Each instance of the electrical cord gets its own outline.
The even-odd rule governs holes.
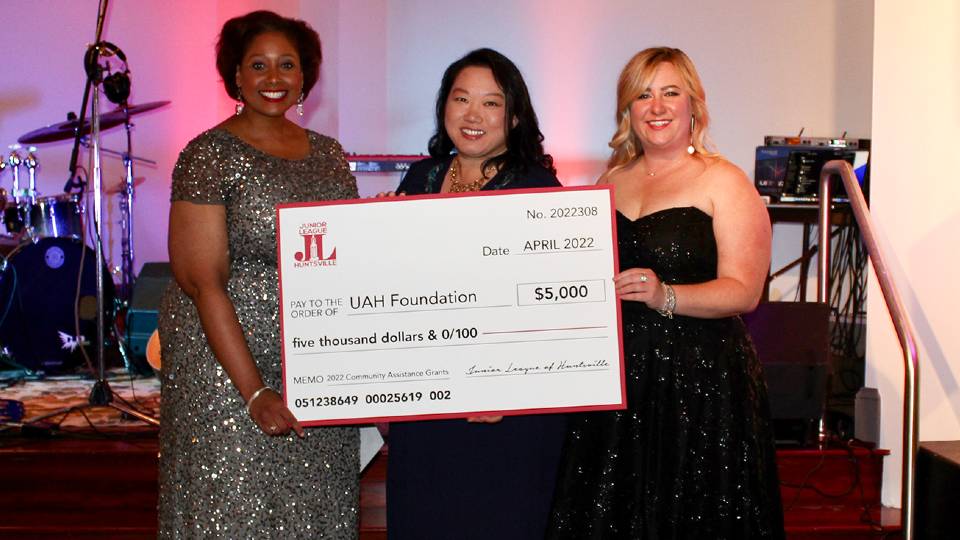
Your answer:
[[[835,320],[831,334],[831,345],[838,357],[839,362],[838,371],[839,381],[848,394],[852,394],[862,387],[863,379],[862,367],[864,359],[858,349],[865,330],[858,324],[865,312],[866,288],[867,284],[866,263],[868,259],[865,247],[862,242],[859,229],[852,217],[848,216],[846,222],[838,228],[839,234],[835,243],[834,256],[831,261],[830,276],[831,288],[829,301]]]
[[[868,457],[872,459],[875,457],[875,450],[854,440],[841,440],[829,435],[827,440],[828,444],[838,445],[847,452],[847,460],[850,466],[851,482],[846,488],[837,493],[830,493],[819,487],[813,481],[814,475],[821,470],[826,462],[826,454],[824,450],[820,450],[819,459],[805,474],[800,483],[794,483],[781,480],[779,485],[796,490],[790,502],[784,505],[784,512],[789,511],[795,507],[799,501],[800,497],[805,490],[810,491],[826,499],[841,499],[847,497],[857,490],[859,491],[861,512],[859,517],[860,522],[868,525],[875,530],[882,530],[882,524],[877,520],[873,518],[871,512],[876,509],[877,505],[868,502],[861,471],[863,466],[861,459],[856,454],[855,449],[861,449],[868,452]]]

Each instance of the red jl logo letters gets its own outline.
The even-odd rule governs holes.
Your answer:
[[[314,260],[322,261],[329,260],[336,260],[336,248],[334,248],[328,256],[323,256],[323,240],[324,234],[301,234],[304,241],[304,248],[302,252],[295,253],[295,259],[299,262],[306,262]]]

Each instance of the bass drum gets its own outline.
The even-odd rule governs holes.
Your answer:
[[[96,340],[96,281],[95,252],[77,240],[69,238],[44,238],[35,243],[27,244],[12,253],[0,276],[0,343],[9,350],[15,361],[28,369],[50,373],[60,373],[73,370],[84,362],[79,343],[95,344]],[[104,268],[104,306],[107,313],[111,310],[115,293],[114,284]],[[96,358],[97,349],[88,345],[86,349],[92,361]],[[79,316],[81,337],[76,337],[75,314]],[[79,299],[76,303],[78,279],[80,288]]]

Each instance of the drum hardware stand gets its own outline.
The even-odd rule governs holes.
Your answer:
[[[121,218],[121,260],[122,278],[120,298],[126,303],[130,301],[134,278],[133,274],[134,270],[133,206],[135,193],[132,152],[131,124],[129,120],[128,109],[124,100],[123,109],[125,113],[125,128],[127,143],[127,150],[123,157],[125,168],[125,188],[119,196],[119,206]]]
[[[6,207],[11,203],[8,199],[8,194],[7,190],[0,186],[0,214],[5,219],[3,224],[6,229]],[[0,178],[8,165],[6,160],[0,154]],[[12,236],[11,232],[7,231],[3,236]],[[6,259],[4,259],[4,264],[6,263]]]
[[[135,194],[135,178],[133,168],[133,163],[138,162],[149,165],[156,166],[156,161],[131,154],[131,138],[130,133],[133,123],[125,122],[128,140],[126,153],[101,147],[99,152],[122,158],[125,168],[125,175],[122,189],[118,193],[118,206],[120,211],[121,241],[121,286],[122,290],[118,295],[124,302],[124,306],[129,302],[134,280],[134,240],[133,236],[134,226],[132,210],[134,206]],[[91,143],[85,136],[82,143],[85,147],[89,148]]]
[[[7,196],[7,191],[0,185],[0,214],[4,211],[8,203]],[[2,156],[0,156],[0,177],[2,177],[2,174],[6,167],[7,166],[6,161],[2,159]]]
[[[22,162],[22,158],[17,150],[22,147],[18,144],[8,146],[11,150],[8,160],[12,175],[12,179],[13,201],[15,205],[19,206],[21,199],[20,179],[19,174],[19,168]]]
[[[29,189],[26,195],[31,205],[36,203],[37,190],[36,189],[36,170],[38,166],[38,161],[35,154],[37,148],[31,145],[28,149],[28,154],[23,162],[28,171],[29,183]]]
[[[135,276],[133,271],[134,263],[133,217],[132,212],[135,193],[135,180],[133,168],[133,162],[139,162],[150,165],[157,166],[157,161],[132,155],[132,142],[131,131],[133,124],[129,122],[129,115],[124,122],[127,134],[127,152],[122,152],[101,147],[100,152],[118,157],[123,160],[125,171],[123,186],[118,195],[118,206],[120,211],[121,241],[121,288],[117,297],[123,300],[122,307],[126,306],[129,302]],[[84,137],[80,142],[84,147],[89,149],[92,145],[88,137]],[[126,106],[122,110],[127,111]]]
[[[93,45],[89,46],[84,56],[84,65],[87,75],[87,80],[78,128],[71,163],[71,178],[68,182],[68,187],[74,184],[73,176],[76,172],[76,158],[82,131],[82,123],[85,116],[88,98],[92,89],[91,111],[92,125],[91,136],[92,146],[90,156],[93,181],[94,211],[94,231],[96,264],[97,344],[96,382],[90,392],[88,404],[80,407],[110,407],[154,426],[159,426],[159,421],[151,416],[135,409],[114,402],[112,389],[106,380],[104,351],[106,342],[105,338],[104,287],[102,228],[102,179],[100,163],[100,125],[99,106],[100,86],[103,81],[103,69],[99,63],[100,57],[115,54],[121,59],[125,60],[117,47],[101,40],[103,26],[108,0],[99,0],[96,37]],[[72,407],[32,419],[24,423],[30,423],[70,412],[78,407]]]
[[[10,201],[13,212],[22,225],[29,216],[25,216],[26,209],[22,203],[22,198],[24,194],[20,186],[20,173],[19,168],[23,161],[21,156],[18,151],[22,147],[18,144],[14,144],[7,146],[11,151],[5,162],[0,156],[0,172],[4,168],[9,165],[12,176],[12,201]],[[20,233],[15,233],[14,237]],[[12,233],[14,231],[7,231]]]
[[[141,157],[130,155],[128,153],[106,148],[101,146],[100,149],[101,154],[105,154],[124,159],[128,158],[133,161],[155,166],[157,165],[157,161]],[[85,148],[90,149],[92,144],[87,136],[85,136],[81,139],[81,143]]]

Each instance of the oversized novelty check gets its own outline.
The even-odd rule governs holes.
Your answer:
[[[626,406],[618,307],[612,280],[617,270],[612,191],[604,186],[281,205],[277,207],[285,402],[300,421],[308,425],[361,423],[375,421],[613,409]]]

